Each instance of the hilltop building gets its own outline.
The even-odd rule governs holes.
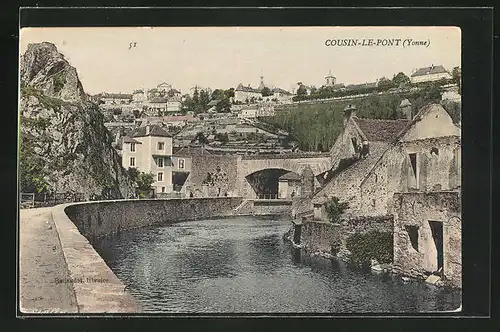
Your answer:
[[[418,69],[412,74],[410,78],[412,83],[418,83],[436,81],[443,79],[448,80],[452,78],[451,74],[441,65],[436,66],[432,65],[430,67],[426,67]]]

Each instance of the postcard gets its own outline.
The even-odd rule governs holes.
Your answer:
[[[19,303],[22,314],[50,313],[263,314],[429,313],[461,310],[462,269],[461,142],[461,30],[457,27],[402,26],[144,27],[52,27],[20,29],[19,108],[19,227]]]

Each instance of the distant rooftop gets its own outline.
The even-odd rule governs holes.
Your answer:
[[[432,66],[418,69],[416,72],[411,75],[412,77],[429,75],[434,74],[443,73],[447,73],[446,69],[441,65],[437,65],[439,66]]]
[[[147,136],[162,137],[171,137],[173,136],[158,125],[149,125],[150,129],[149,133],[147,134],[146,135],[147,130],[147,126],[143,126],[136,129],[129,134],[132,137],[143,137]]]
[[[353,119],[357,125],[366,137],[367,141],[391,141],[396,138],[399,133],[404,130],[411,121],[407,120],[392,120],[370,119],[363,119],[355,117]]]

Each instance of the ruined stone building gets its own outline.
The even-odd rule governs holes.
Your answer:
[[[336,196],[342,201],[349,201],[350,207],[348,213],[352,215],[363,215],[365,211],[361,211],[360,193],[361,183],[390,145],[391,141],[408,125],[409,120],[391,120],[365,119],[357,118],[355,107],[347,107],[344,114],[344,128],[338,137],[331,150],[332,169],[325,175],[327,182],[314,196],[312,200],[314,210],[315,219],[326,219],[324,204],[329,197]]]
[[[326,176],[329,181],[313,196],[314,219],[326,220],[324,204],[329,197],[337,196],[342,201],[348,201],[350,206],[346,217],[378,217],[392,215],[394,219],[394,269],[408,275],[423,277],[431,273],[437,273],[452,285],[460,287],[461,281],[461,130],[442,106],[438,104],[429,104],[421,109],[412,120],[376,120],[360,119],[355,116],[355,108],[346,108],[344,131],[339,136],[331,151],[333,168]]]

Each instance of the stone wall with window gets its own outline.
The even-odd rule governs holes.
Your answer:
[[[418,191],[427,192],[443,190],[457,189],[461,187],[461,142],[459,136],[446,136],[398,143],[385,152],[381,159],[361,184],[361,193],[360,197],[362,214],[367,215],[382,215],[387,213],[392,203],[392,195],[396,192],[407,192]]]
[[[177,154],[174,158],[178,163],[183,158],[185,167],[189,169],[189,174],[185,188],[186,195],[189,197],[192,193],[194,197],[201,197],[223,195],[234,195],[237,182],[237,173],[238,161],[242,156],[224,155],[203,155]],[[215,183],[209,188],[206,183],[208,178],[213,178],[212,174],[221,174],[226,176],[216,178],[224,178],[224,183]],[[174,169],[174,171],[180,171],[180,169]],[[211,176],[208,175],[210,172]]]
[[[394,268],[396,272],[419,278],[424,278],[428,275],[441,269],[445,283],[455,287],[461,287],[462,278],[461,235],[461,196],[459,191],[440,191],[436,192],[395,193],[392,203],[391,211],[394,216]]]

